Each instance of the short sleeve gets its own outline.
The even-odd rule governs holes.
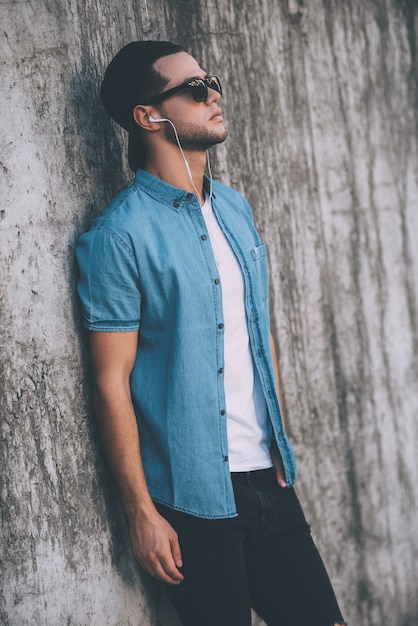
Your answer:
[[[141,296],[139,288],[139,273],[135,257],[131,249],[123,239],[115,233],[104,228],[97,228],[83,235],[77,244],[76,256],[80,274],[78,285],[78,292],[82,305],[84,327],[90,330],[106,332],[131,331],[139,329],[140,319]]]

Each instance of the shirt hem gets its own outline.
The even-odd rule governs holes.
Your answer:
[[[128,332],[135,331],[139,330],[139,324],[129,325],[117,325],[107,324],[99,323],[101,324],[93,323],[83,322],[83,326],[85,329],[100,332]]]
[[[167,507],[175,511],[203,519],[225,519],[237,517],[238,515],[237,511],[229,512],[224,514],[212,515],[200,513],[196,511],[191,510],[185,507],[176,506],[170,503],[154,497],[152,497],[153,501],[157,503]]]

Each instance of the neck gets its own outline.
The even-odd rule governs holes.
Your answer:
[[[185,162],[178,146],[165,144],[163,155],[157,151],[149,151],[145,169],[150,173],[171,185],[185,190],[194,194],[198,193],[199,204],[203,205],[203,180],[206,163],[206,151],[188,151],[184,150],[184,155],[188,163],[192,181],[190,179]]]

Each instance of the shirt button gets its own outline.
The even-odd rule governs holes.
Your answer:
[[[186,198],[187,200],[191,200],[193,196],[193,194],[189,193],[187,193]]]
[[[203,241],[207,240],[207,235],[203,234],[202,236],[201,234],[201,238]]]
[[[220,279],[218,278],[217,277],[214,281],[216,285],[220,284]]]
[[[220,413],[222,416],[225,415],[226,412],[223,408],[220,412]]]
[[[219,329],[223,329],[224,328],[224,324],[222,323],[221,322],[218,326]]]
[[[174,200],[173,202],[173,206],[176,208],[178,208],[180,206],[180,202],[178,200]]]
[[[220,374],[223,374],[224,372],[224,368],[219,368],[219,370],[218,370]]]

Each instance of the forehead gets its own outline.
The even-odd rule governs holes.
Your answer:
[[[199,77],[205,77],[206,73],[200,66],[194,57],[185,52],[179,52],[172,55],[162,57],[154,63],[154,68],[160,73],[169,79],[166,88],[180,84],[190,78]]]

